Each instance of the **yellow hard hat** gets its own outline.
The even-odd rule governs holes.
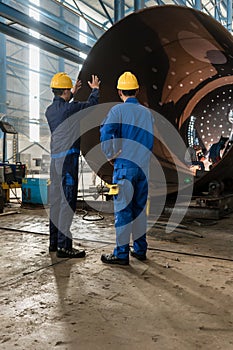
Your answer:
[[[125,72],[119,77],[117,85],[117,89],[124,90],[131,90],[138,89],[139,87],[139,86],[136,76],[130,72]]]
[[[58,72],[60,73],[56,73],[51,80],[50,86],[51,88],[60,89],[71,89],[73,86],[71,78],[66,74],[68,73],[62,72]]]

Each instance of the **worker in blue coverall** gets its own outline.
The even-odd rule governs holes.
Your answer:
[[[117,87],[119,96],[124,103],[117,104],[110,110],[106,118],[103,122],[100,128],[101,147],[106,157],[114,167],[113,178],[113,184],[117,184],[119,190],[118,194],[114,195],[114,207],[116,238],[116,245],[112,254],[102,254],[101,259],[103,263],[110,264],[129,265],[129,253],[134,257],[140,260],[146,260],[147,246],[146,232],[147,226],[146,208],[148,193],[148,183],[150,159],[154,141],[153,123],[154,123],[153,115],[149,109],[141,105],[136,97],[139,89],[139,85],[136,76],[130,72],[126,72],[119,77]],[[131,233],[133,241],[133,249],[129,247]]]
[[[221,152],[225,147],[225,145],[229,138],[221,136],[219,141],[211,146],[209,150],[209,161],[213,164],[211,164],[210,168],[218,163],[221,159]]]
[[[79,116],[76,112],[97,104],[99,99],[99,89],[100,81],[96,75],[92,75],[92,81],[88,83],[92,91],[87,101],[83,102],[76,101],[73,98],[81,87],[81,81],[77,80],[75,85],[73,86],[71,78],[64,72],[59,72],[53,76],[50,85],[54,94],[54,98],[52,103],[47,109],[45,114],[48,122],[51,133],[51,155],[50,176],[51,180],[50,191],[50,239],[49,252],[57,251],[57,257],[62,258],[81,258],[85,256],[85,251],[73,248],[72,245],[72,236],[70,229],[76,207],[78,184],[78,170],[80,149],[79,128]],[[71,133],[75,130],[78,136],[72,140]]]

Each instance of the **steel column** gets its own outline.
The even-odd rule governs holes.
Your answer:
[[[227,0],[227,27],[226,27],[232,34],[232,25],[233,9],[233,4],[232,0]]]
[[[123,18],[125,14],[125,1],[123,0],[114,0],[114,22],[116,22]]]
[[[144,0],[134,0],[134,11],[140,10],[140,9],[144,8],[145,2]]]
[[[215,0],[215,3],[214,16],[217,21],[221,22],[220,19],[221,16],[219,15],[221,14],[220,11],[220,0]]]
[[[195,0],[195,9],[196,9],[201,11],[202,9],[202,1],[200,0]]]
[[[1,80],[0,89],[0,119],[5,115],[7,111],[6,104],[6,93],[7,89],[6,82],[6,40],[4,35],[2,34],[0,34],[0,48],[1,46],[0,55],[0,82]],[[3,136],[3,133],[0,129],[0,140]]]
[[[1,46],[0,55],[0,82],[1,80],[0,89],[0,118],[2,114],[6,114],[6,92],[7,88],[6,83],[6,40],[4,35],[2,34],[0,34],[0,48]]]
[[[65,67],[64,58],[60,57],[59,56],[59,60],[58,64],[59,68],[57,69],[61,72],[64,72],[65,71]],[[61,5],[60,10],[60,18],[63,23],[64,20],[64,9]],[[63,24],[62,29],[64,29],[64,25]],[[63,4],[63,1],[62,2]]]

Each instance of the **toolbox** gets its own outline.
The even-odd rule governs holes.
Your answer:
[[[22,180],[22,202],[24,203],[37,204],[47,205],[49,202],[49,185],[50,181],[49,179],[39,178],[25,178],[23,179]]]

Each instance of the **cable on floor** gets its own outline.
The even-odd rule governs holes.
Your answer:
[[[83,208],[80,210],[84,212],[84,213],[82,217],[83,220],[88,221],[99,221],[104,219],[104,216],[102,215],[98,212],[95,214],[96,216],[97,217],[93,218],[93,215],[89,214],[89,212],[88,211],[84,209],[84,203],[85,203],[84,199],[85,195],[84,190],[84,181],[83,172],[84,164],[82,160],[82,156],[81,154],[80,161],[81,165],[80,170],[81,179],[82,183],[82,200]]]

